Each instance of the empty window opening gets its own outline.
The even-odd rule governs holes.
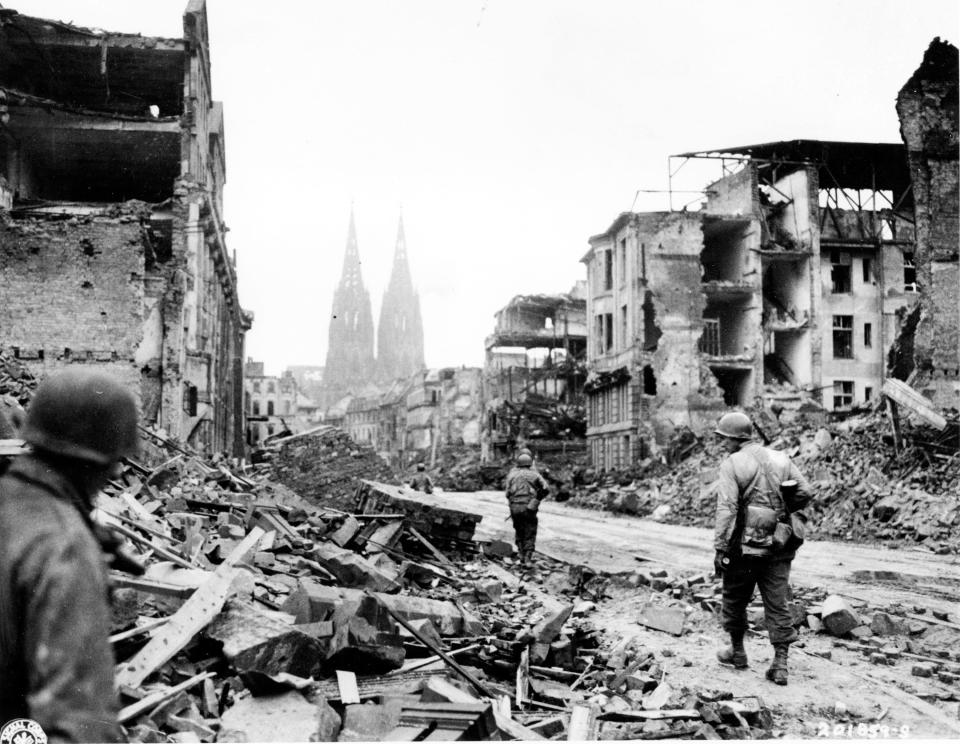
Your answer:
[[[717,381],[719,386],[723,392],[724,403],[729,406],[748,406],[750,402],[750,387],[751,371],[736,369],[722,369],[710,368]]]
[[[864,326],[863,344],[865,348],[872,348],[872,323],[865,323]]]
[[[656,324],[656,313],[652,298],[652,292],[648,290],[645,294],[644,303],[642,307],[644,322],[644,342],[643,347],[645,351],[655,351],[658,347],[658,342],[662,332]]]
[[[267,415],[269,416],[273,416],[274,414],[274,402],[272,401],[268,401],[267,404]]]
[[[703,274],[702,281],[707,282],[715,281],[734,282],[743,282],[744,263],[746,259],[745,236],[745,228],[749,223],[724,220],[709,220],[704,222],[703,230],[704,238],[704,246],[700,256]]]
[[[613,313],[606,313],[604,317],[605,333],[604,338],[605,352],[610,352],[613,348],[614,342]]]
[[[552,317],[548,316],[544,320],[544,328],[551,331],[554,327],[554,321]]]
[[[704,312],[704,332],[701,336],[701,352],[710,356],[738,356],[746,353],[749,342],[745,320],[748,305],[725,302],[709,302]]]
[[[92,283],[89,281],[83,281],[81,285],[81,288],[86,289],[92,289],[93,287]]]
[[[604,272],[604,279],[603,290],[612,290],[613,286],[613,265],[612,250],[608,249],[603,252]]]
[[[833,315],[833,358],[838,359],[853,359],[853,315]]]
[[[621,344],[624,349],[630,345],[630,341],[628,333],[628,306],[624,304],[621,308]]]
[[[853,405],[854,391],[854,381],[835,380],[833,386],[833,409],[849,408]]]
[[[873,395],[873,387],[867,385],[864,389],[864,402],[872,400]]]
[[[916,267],[914,261],[914,254],[911,252],[903,252],[903,259],[904,292],[918,292],[917,286]]]
[[[657,380],[655,374],[651,365],[645,365],[643,369],[643,391],[645,395],[657,395]]]
[[[621,239],[619,246],[619,282],[620,286],[624,285],[626,281],[626,272],[627,274],[626,265],[626,239]]]
[[[267,390],[268,394],[275,394],[275,384],[273,381],[269,381],[267,385]]]
[[[252,416],[260,416],[260,403],[258,400],[254,400],[252,404]]]
[[[256,393],[260,393],[261,391],[261,385],[260,381],[254,381],[252,386],[253,388],[253,392]]]
[[[850,253],[834,251],[831,255],[831,269],[832,291],[835,294],[851,292],[851,260]]]
[[[869,258],[862,258],[862,279],[864,284],[869,284],[873,282],[872,260]]]
[[[640,250],[641,278],[645,283],[647,278],[646,265],[646,250],[645,243],[640,243]]]

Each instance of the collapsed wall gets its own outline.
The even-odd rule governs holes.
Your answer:
[[[906,145],[912,183],[916,224],[916,268],[920,294],[920,318],[913,337],[913,354],[916,371],[922,374],[920,388],[939,406],[957,406],[960,393],[960,275],[958,271],[958,247],[960,240],[958,173],[958,51],[956,47],[937,38],[930,44],[919,67],[898,94],[897,107],[903,140]]]

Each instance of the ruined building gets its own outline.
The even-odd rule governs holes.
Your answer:
[[[167,39],[93,30],[0,9],[0,345],[38,375],[76,364],[101,367],[125,381],[139,400],[143,421],[163,428],[171,436],[209,451],[243,452],[243,338],[253,319],[239,305],[234,258],[226,248],[221,208],[225,171],[223,106],[212,99],[206,8],[202,0],[190,0],[183,17],[184,37]]]
[[[397,239],[390,280],[384,295],[377,330],[377,380],[383,382],[409,378],[412,374],[425,368],[424,355],[424,336],[419,297],[413,286],[408,261],[403,222],[401,217],[399,224]]]
[[[700,212],[622,213],[605,232],[591,238],[587,255],[589,339],[588,438],[596,467],[622,468],[667,443],[680,426],[707,432],[725,409],[767,403],[795,409],[805,398],[829,409],[847,409],[877,397],[886,374],[885,355],[917,297],[912,194],[905,147],[900,145],[797,140],[682,154],[674,157],[717,159],[724,177],[707,187],[707,198]]]
[[[587,313],[587,283],[580,281],[566,294],[517,296],[495,313],[496,323],[493,333],[485,341],[486,354],[483,375],[483,393],[485,409],[484,440],[494,450],[508,451],[519,441],[538,440],[537,451],[548,451],[554,446],[569,447],[569,440],[584,435],[584,384],[586,376]]]
[[[324,406],[330,405],[351,389],[355,390],[372,380],[375,371],[374,346],[374,330],[370,297],[363,283],[354,218],[351,212],[348,236],[340,282],[334,294],[329,324],[329,338],[327,356],[324,372],[324,400],[320,401]]]
[[[911,339],[918,386],[939,406],[960,408],[960,282],[958,267],[958,249],[960,245],[958,175],[958,53],[956,47],[937,38],[927,49],[920,66],[898,94],[897,107],[912,180],[913,214],[916,226],[916,246],[914,261],[920,292],[918,323]]]

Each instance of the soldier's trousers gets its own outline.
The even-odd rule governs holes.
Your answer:
[[[522,507],[510,507],[510,512],[515,532],[515,539],[518,551],[521,555],[532,554],[535,549],[536,536],[538,527],[538,520],[537,511]]]
[[[732,635],[743,635],[747,628],[747,607],[753,595],[755,588],[759,588],[764,608],[765,624],[772,644],[792,643],[799,636],[793,625],[788,605],[789,577],[792,558],[774,557],[744,556],[732,559],[730,566],[723,572],[722,589],[722,611],[721,622],[724,629]]]

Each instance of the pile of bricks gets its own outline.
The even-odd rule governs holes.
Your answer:
[[[30,372],[25,365],[12,356],[0,350],[0,397],[9,396],[14,398],[22,405],[26,405],[37,386],[38,382]]]
[[[269,467],[265,472],[278,482],[288,487],[311,502],[331,505],[350,510],[362,479],[394,484],[399,483],[392,470],[370,446],[354,442],[345,431],[334,427],[323,427],[313,433],[307,433],[281,440],[271,447]]]

